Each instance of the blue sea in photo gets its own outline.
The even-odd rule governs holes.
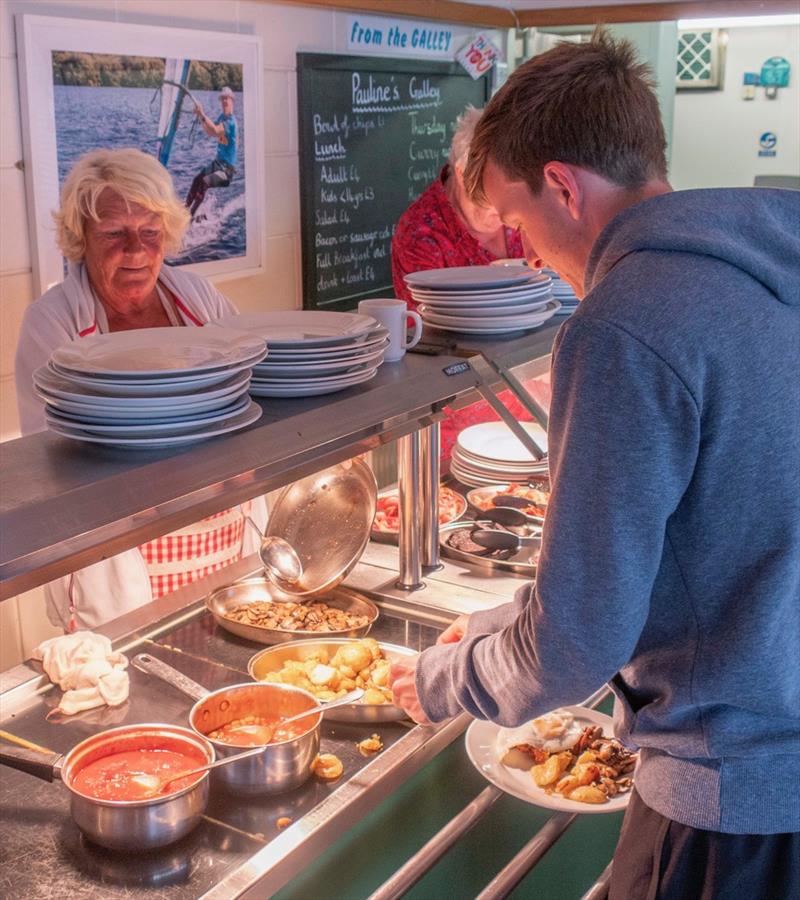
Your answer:
[[[97,147],[119,148],[134,146],[157,157],[159,148],[157,138],[160,103],[159,92],[149,88],[68,86],[54,85],[56,133],[59,179],[60,184],[76,160],[86,152]],[[191,225],[186,234],[182,252],[170,261],[179,265],[243,256],[246,251],[245,205],[244,125],[242,93],[235,93],[235,113],[239,135],[238,160],[234,178],[229,187],[209,189],[198,213],[206,217]],[[179,197],[185,198],[192,181],[199,170],[212,161],[216,153],[217,141],[205,134],[199,124],[194,127],[193,103],[186,97],[183,104],[182,113],[168,165]],[[192,91],[209,117],[214,121],[221,112],[217,91]]]

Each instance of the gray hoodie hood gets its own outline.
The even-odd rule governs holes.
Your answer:
[[[764,285],[783,304],[800,307],[800,285],[796,279],[797,261],[800,256],[800,191],[773,189],[738,189],[706,189],[663,194],[632,206],[615,217],[603,230],[592,249],[585,276],[586,294],[598,284],[621,259],[635,251],[678,251],[714,257],[740,269]]]

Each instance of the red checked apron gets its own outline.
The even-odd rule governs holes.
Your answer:
[[[157,599],[240,559],[242,554],[245,521],[242,512],[249,514],[249,503],[217,513],[186,527],[143,544],[139,548],[147,568],[153,599]],[[172,300],[157,283],[156,290],[172,327],[185,327],[175,307],[179,308],[193,325],[202,327],[204,323],[195,317],[177,296]]]

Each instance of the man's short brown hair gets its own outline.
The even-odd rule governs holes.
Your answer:
[[[465,173],[466,188],[475,202],[486,202],[482,184],[486,163],[491,159],[511,181],[524,181],[535,195],[542,189],[544,164],[557,160],[590,170],[624,188],[636,189],[653,179],[666,180],[666,141],[650,69],[637,60],[633,46],[628,41],[614,41],[606,32],[598,29],[589,43],[563,43],[523,64],[489,102],[476,128]]]

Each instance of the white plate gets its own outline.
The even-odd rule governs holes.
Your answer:
[[[467,427],[459,433],[457,439],[458,446],[482,460],[489,461],[520,463],[536,461],[504,422],[486,422]],[[543,451],[547,453],[547,434],[539,424],[531,422],[520,422],[521,427],[532,437]]]
[[[362,337],[351,340],[346,343],[322,347],[277,347],[274,352],[270,347],[269,362],[321,362],[331,360],[338,360],[348,356],[357,355],[367,350],[372,350],[386,343],[390,332],[382,326],[368,332]]]
[[[502,326],[522,328],[537,325],[551,317],[561,305],[556,301],[550,300],[543,306],[533,311],[512,315],[459,316],[436,312],[424,306],[419,309],[424,321],[439,325],[443,325],[455,327],[462,326],[473,328],[484,326],[492,328]]]
[[[177,419],[112,422],[65,414],[53,409],[45,410],[48,423],[65,426],[71,426],[95,435],[109,435],[126,437],[134,434],[141,437],[152,435],[177,434],[192,431],[198,427],[227,419],[248,409],[249,395],[245,394],[220,409],[205,414],[195,414]]]
[[[332,375],[318,375],[292,376],[290,372],[287,377],[278,377],[254,376],[250,383],[261,387],[280,386],[290,386],[294,387],[313,386],[342,382],[346,383],[368,370],[374,370],[378,366],[365,363],[349,371],[336,373]]]
[[[205,370],[179,377],[132,377],[109,378],[98,376],[86,376],[60,369],[50,361],[46,367],[53,376],[67,380],[73,386],[78,385],[89,389],[92,394],[157,396],[165,394],[190,393],[199,389],[224,383],[233,376],[250,370],[253,365],[264,358],[263,353],[234,366],[209,371]]]
[[[597,814],[617,812],[625,809],[631,796],[631,791],[618,795],[602,804],[583,803],[566,798],[558,794],[549,794],[535,784],[529,772],[504,766],[496,757],[495,742],[500,727],[490,722],[475,719],[468,728],[465,737],[465,744],[468,757],[477,770],[490,782],[505,792],[530,803],[548,809],[574,813]],[[611,717],[585,707],[567,707],[579,724],[602,726],[606,737],[613,737],[613,725]]]
[[[103,405],[86,402],[77,403],[57,397],[52,397],[40,389],[36,388],[36,393],[44,400],[48,407],[76,416],[93,418],[101,422],[138,421],[155,421],[159,419],[175,419],[185,416],[195,415],[220,409],[231,403],[238,397],[247,392],[249,381],[221,395],[208,399],[201,397],[180,398],[184,402],[165,405],[152,400],[140,406],[141,398],[119,398],[116,404]],[[138,405],[131,405],[130,399],[135,400]]]
[[[418,306],[418,311],[424,320],[435,321],[439,320],[445,324],[455,324],[465,320],[474,321],[478,324],[486,324],[482,320],[495,323],[504,323],[512,319],[526,317],[543,311],[552,300],[552,296],[548,293],[541,301],[526,301],[521,304],[509,306],[502,306],[486,305],[482,302],[467,307],[461,306],[450,308],[442,308],[425,304]]]
[[[210,398],[224,395],[246,384],[250,377],[250,367],[232,375],[223,369],[223,374],[209,384],[177,383],[142,384],[138,383],[118,383],[113,387],[102,385],[93,388],[69,377],[62,376],[46,366],[42,366],[33,373],[34,385],[50,394],[76,403],[84,401],[100,405],[110,404],[115,405],[121,400],[123,405],[130,400],[140,399],[142,405],[171,398],[177,402],[189,400],[194,397]]]
[[[266,354],[266,344],[255,335],[230,329],[185,327],[181,328],[164,327],[137,329],[79,338],[56,350],[50,359],[60,368],[75,373],[140,377],[158,375],[178,377],[193,371],[220,369],[257,359]]]
[[[48,424],[49,429],[59,435],[79,441],[105,445],[123,449],[159,449],[188,444],[241,429],[257,421],[263,413],[260,405],[251,401],[245,410],[222,421],[211,425],[198,426],[196,430],[190,433],[157,437],[137,437],[135,432],[128,436],[103,436],[91,434],[82,429],[71,426]]]
[[[530,472],[525,476],[521,476],[515,479],[507,473],[499,472],[495,472],[491,473],[486,476],[476,474],[470,470],[462,468],[457,461],[451,458],[450,467],[450,474],[462,484],[474,487],[487,487],[495,483],[500,477],[504,478],[507,483],[518,483],[523,484],[527,482]]]
[[[379,325],[373,317],[347,312],[333,312],[314,310],[297,310],[293,311],[272,311],[232,315],[215,320],[213,324],[246,331],[259,336],[277,347],[314,347],[349,343],[364,336]]]
[[[497,288],[465,290],[431,290],[420,288],[409,288],[412,296],[444,302],[456,300],[487,299],[494,299],[506,297],[517,297],[544,291],[551,287],[551,280],[548,276],[542,275],[535,276],[531,275],[525,283]]]
[[[456,332],[467,334],[487,335],[504,334],[516,331],[529,330],[540,326],[553,317],[560,308],[560,304],[553,300],[548,306],[538,314],[538,319],[534,320],[527,324],[523,325],[496,324],[491,326],[474,324],[471,320],[463,319],[464,323],[457,326],[437,323],[429,322],[430,327],[443,331]],[[551,309],[551,305],[556,307]]]
[[[443,301],[432,299],[416,297],[417,302],[436,312],[447,314],[453,313],[458,314],[458,310],[491,310],[507,308],[512,312],[520,307],[532,304],[543,304],[554,298],[551,291],[548,287],[533,294],[526,294],[510,298],[501,297],[497,298],[468,298]]]
[[[518,284],[531,281],[531,271],[523,269],[519,271],[494,267],[486,265],[431,269],[405,275],[404,280],[410,287],[428,289],[454,290],[496,288]]]
[[[342,390],[353,385],[368,381],[375,376],[378,368],[369,368],[368,370],[341,382],[323,383],[314,382],[304,385],[298,385],[292,382],[277,384],[273,383],[261,384],[251,381],[250,392],[251,396],[284,398],[317,396]]]
[[[289,377],[295,374],[311,374],[320,375],[331,374],[344,371],[364,363],[381,359],[386,351],[386,346],[382,345],[377,349],[355,357],[349,356],[339,361],[305,362],[281,361],[268,364],[264,363],[258,365],[253,368],[253,378]]]

